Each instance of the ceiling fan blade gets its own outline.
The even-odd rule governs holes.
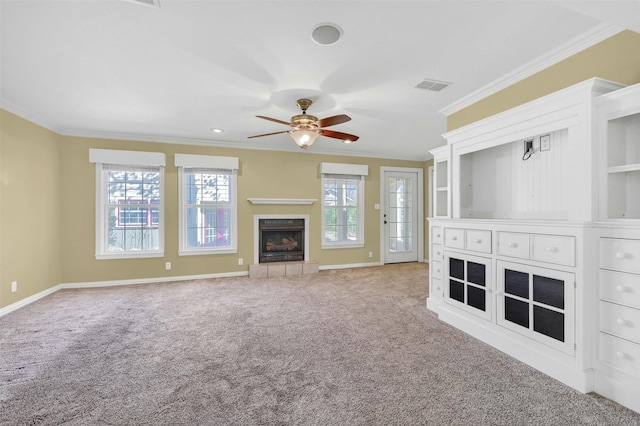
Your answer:
[[[282,131],[270,133],[257,135],[247,137],[250,138],[254,138],[267,136],[274,135],[278,134],[287,133],[290,131],[289,130],[283,131]]]
[[[353,142],[357,141],[359,138],[358,136],[345,133],[322,129],[321,131],[321,135],[333,138],[340,139],[344,141],[348,141]]]
[[[277,119],[264,116],[256,116],[256,117],[274,122],[282,124],[289,126],[293,126],[292,125],[291,123],[280,120]]]
[[[347,122],[351,120],[352,119],[348,116],[343,114],[342,115],[338,115],[330,117],[325,118],[317,121],[317,125],[322,128],[331,126]]]

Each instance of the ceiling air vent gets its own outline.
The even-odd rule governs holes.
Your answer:
[[[439,92],[440,91],[452,84],[452,83],[434,80],[428,79],[424,79],[424,80],[415,86],[417,88]]]

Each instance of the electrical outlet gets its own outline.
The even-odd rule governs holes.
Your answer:
[[[165,265],[165,269],[167,270],[171,270],[171,266],[172,268],[171,262],[166,262]]]
[[[11,292],[16,292],[17,290],[17,281],[13,281],[12,283],[11,281]]]
[[[238,258],[238,265],[243,265],[243,258]]]
[[[368,257],[371,258],[373,257],[373,252],[370,251],[368,254]]]

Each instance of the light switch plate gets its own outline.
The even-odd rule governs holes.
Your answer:
[[[540,151],[546,151],[550,150],[550,135],[548,134],[540,137]]]

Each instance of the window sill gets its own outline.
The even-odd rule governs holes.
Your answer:
[[[179,256],[205,255],[231,254],[237,253],[237,248],[230,248],[226,249],[218,249],[214,250],[210,249],[190,250],[180,250],[178,253]]]
[[[339,249],[358,248],[362,248],[365,246],[364,243],[355,243],[351,244],[344,244],[326,245],[322,245],[322,249]]]
[[[95,257],[97,260],[122,259],[145,258],[155,258],[164,257],[164,252],[142,252],[138,253],[134,252],[129,252],[127,253],[122,253],[96,254]]]

